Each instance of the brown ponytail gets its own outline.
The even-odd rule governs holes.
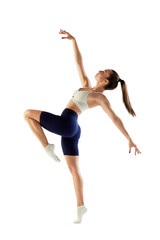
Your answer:
[[[136,115],[131,105],[127,89],[127,86],[124,80],[120,79],[120,78],[117,72],[112,69],[112,73],[110,75],[107,79],[109,80],[109,83],[105,85],[104,86],[104,90],[112,90],[116,88],[118,86],[118,82],[122,83],[121,84],[121,86],[123,102],[127,110],[132,116],[136,116]]]
[[[127,110],[132,116],[136,116],[136,115],[131,105],[128,93],[127,86],[124,80],[120,79],[119,80],[121,84],[122,95],[123,101],[123,102]]]

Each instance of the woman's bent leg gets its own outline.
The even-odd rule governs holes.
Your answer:
[[[40,116],[42,112],[43,111],[35,110],[26,110],[24,113],[24,117],[30,127],[32,131],[36,136],[39,140],[44,148],[48,145],[48,141],[40,124]]]
[[[41,143],[48,155],[57,162],[60,162],[60,160],[55,153],[55,145],[53,144],[49,144],[47,139],[45,135],[41,126],[41,117],[42,111],[36,110],[26,110],[24,114],[25,119],[33,132],[37,137]]]

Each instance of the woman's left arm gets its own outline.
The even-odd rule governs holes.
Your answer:
[[[129,147],[129,153],[131,153],[131,148],[134,147],[135,149],[135,156],[137,152],[138,154],[141,153],[137,147],[132,140],[130,136],[126,130],[120,118],[116,118],[118,119],[114,120],[114,123],[122,133],[128,140],[129,142],[128,141]]]
[[[138,154],[141,153],[137,147],[136,144],[134,144],[131,138],[125,128],[121,120],[115,113],[113,110],[109,101],[105,96],[106,95],[100,95],[98,99],[99,101],[99,103],[105,112],[106,112],[113,122],[126,138],[128,139],[129,143],[129,153],[131,152],[131,148],[134,147],[135,149],[135,156],[137,151]]]

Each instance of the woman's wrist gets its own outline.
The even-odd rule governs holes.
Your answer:
[[[133,142],[130,136],[128,139],[129,142]]]

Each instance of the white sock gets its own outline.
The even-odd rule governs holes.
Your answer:
[[[87,212],[87,208],[83,205],[79,206],[77,208],[77,220],[74,221],[74,223],[81,223],[82,219],[82,216]]]
[[[53,159],[58,162],[60,162],[60,160],[56,155],[54,152],[55,146],[54,144],[48,144],[46,148],[45,149],[45,150],[49,156]]]

